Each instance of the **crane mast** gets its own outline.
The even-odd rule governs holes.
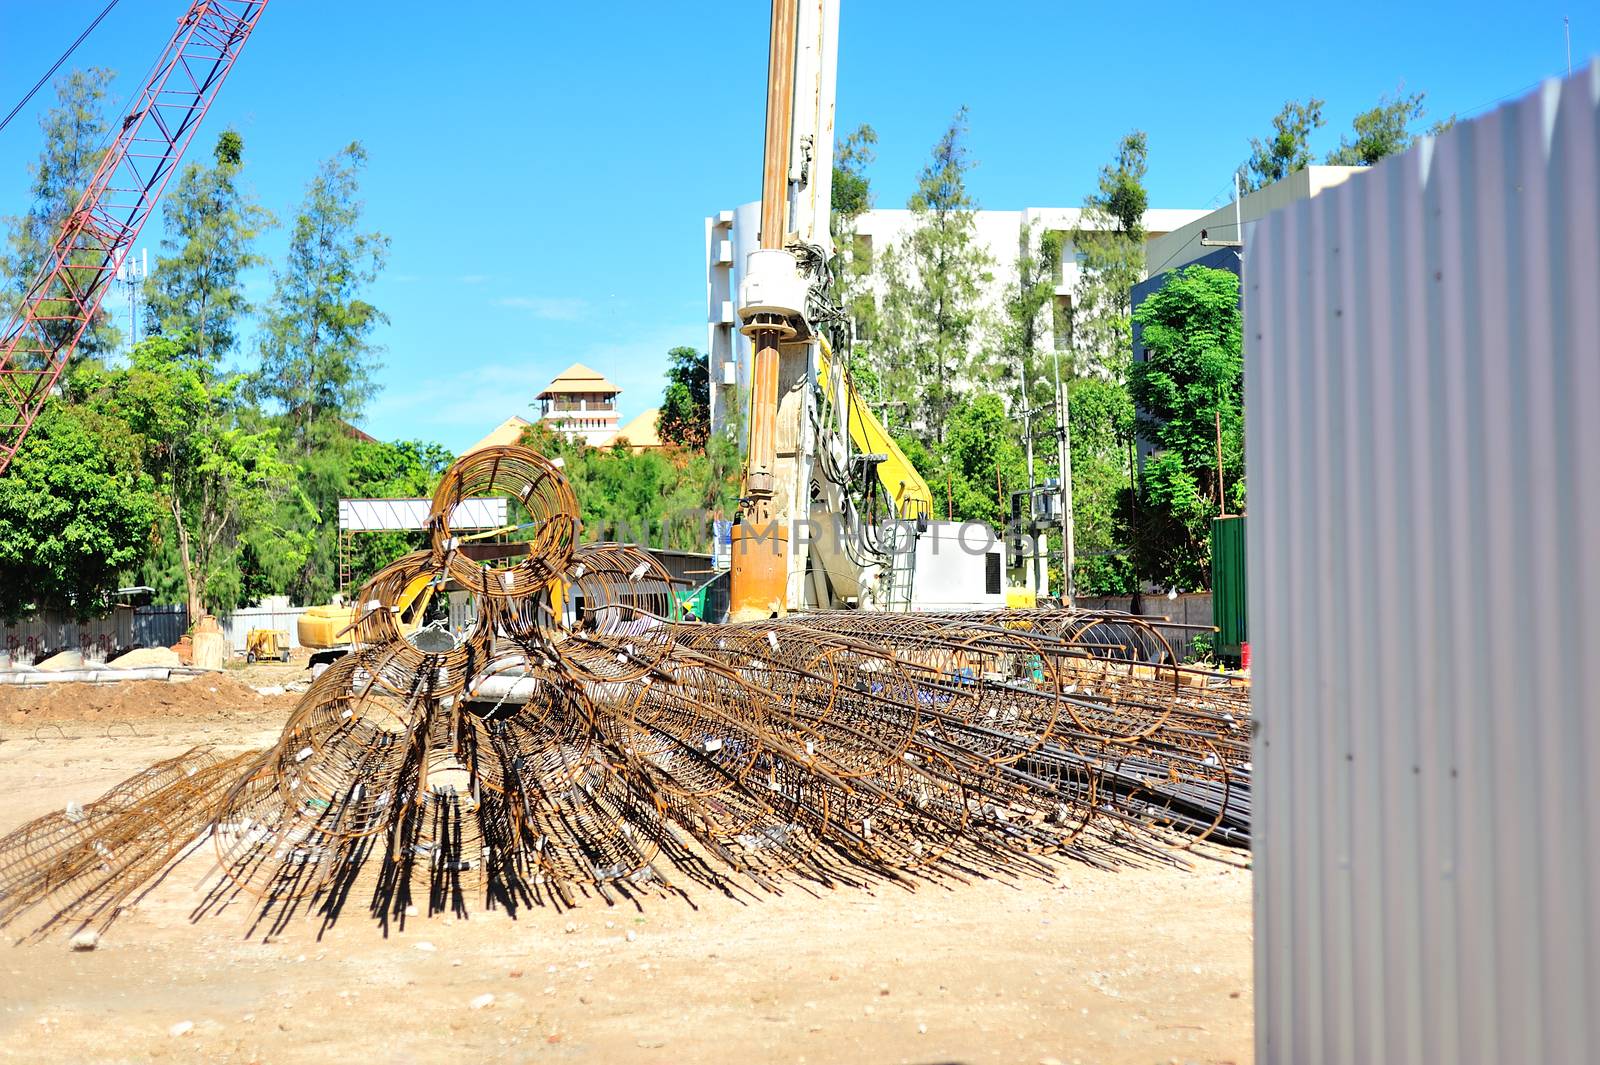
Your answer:
[[[58,235],[0,336],[0,475],[4,474],[98,310],[112,280],[147,219],[269,0],[194,0],[182,17],[147,81],[121,122],[98,168]]]

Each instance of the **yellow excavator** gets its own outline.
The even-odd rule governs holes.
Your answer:
[[[365,604],[334,603],[309,607],[297,620],[297,635],[300,646],[311,652],[311,665],[335,660],[352,649],[355,625],[365,608]],[[398,625],[403,636],[413,637],[422,626],[423,619],[434,596],[436,585],[433,573],[423,573],[407,584],[398,600]]]

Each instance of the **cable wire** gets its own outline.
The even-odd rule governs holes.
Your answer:
[[[105,7],[78,36],[54,63],[24,95],[20,101],[0,121],[0,132],[5,128],[59,69],[63,64],[118,3],[118,0],[111,0]]]

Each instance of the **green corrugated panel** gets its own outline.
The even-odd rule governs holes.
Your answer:
[[[1243,515],[1214,519],[1211,526],[1212,599],[1214,623],[1219,629],[1215,639],[1217,653],[1224,658],[1236,659],[1240,656],[1242,643],[1247,642],[1246,519]]]

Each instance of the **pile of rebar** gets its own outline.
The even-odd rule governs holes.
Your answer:
[[[92,805],[39,819],[0,841],[0,926],[42,912],[41,929],[105,922],[193,843],[207,837],[222,875],[197,914],[245,899],[269,922],[312,908],[331,921],[352,898],[386,922],[425,900],[429,912],[573,900],[578,893],[672,891],[686,878],[726,890],[806,879],[824,884],[1045,872],[1058,856],[1093,862],[1167,861],[1205,837],[1244,843],[1248,835],[1248,692],[1182,671],[1156,628],[1127,615],[1001,610],[956,614],[812,613],[735,626],[673,622],[673,582],[648,552],[623,544],[581,544],[577,504],[560,470],[530,450],[505,446],[468,454],[446,473],[432,501],[429,545],[382,570],[360,592],[353,650],[313,682],[271,749],[223,759],[203,749],[146,770]],[[398,607],[402,591],[421,578],[471,592],[477,619],[463,634],[405,633]],[[471,557],[448,523],[455,506],[473,496],[510,499],[518,546],[498,561]]]

